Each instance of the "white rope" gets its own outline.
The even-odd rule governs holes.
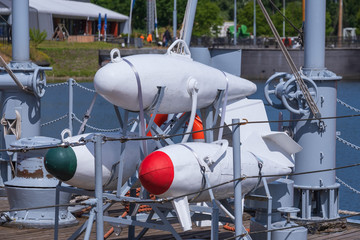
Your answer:
[[[359,113],[360,111],[360,110],[354,107],[353,107],[339,99],[337,99],[337,102],[349,109]]]
[[[349,146],[354,149],[359,150],[360,150],[360,147],[347,141],[344,139],[338,136],[336,136],[336,139],[341,142],[348,146]]]
[[[95,127],[88,124],[85,124],[85,126],[95,131],[102,132],[116,132],[121,130],[121,128],[108,129],[104,129]],[[83,121],[82,121],[78,118],[77,117],[74,113],[73,115],[74,119],[80,123],[81,124],[83,124]]]
[[[54,120],[44,123],[40,125],[41,127],[52,124],[65,118],[68,117],[68,114],[66,114]]]
[[[353,191],[354,193],[359,194],[360,194],[360,191],[357,190],[346,183],[337,177],[336,176],[336,180],[344,186]]]

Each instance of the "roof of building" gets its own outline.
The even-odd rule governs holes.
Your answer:
[[[128,16],[124,15],[91,3],[67,0],[29,0],[29,6],[37,11],[37,12],[51,14],[55,17],[66,17],[86,19],[97,19],[100,12],[103,19],[105,14],[107,14],[107,20],[127,21]],[[8,5],[9,1],[0,0],[0,1],[6,5],[10,8],[12,7]],[[5,9],[2,9],[2,12],[6,12]]]

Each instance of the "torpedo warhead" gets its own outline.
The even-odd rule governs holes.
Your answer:
[[[173,113],[186,112],[190,111],[192,101],[190,89],[197,88],[197,108],[203,108],[212,104],[218,96],[220,90],[228,89],[228,100],[241,99],[252,94],[256,91],[256,85],[250,81],[228,73],[225,73],[217,69],[192,60],[190,55],[170,54],[168,49],[168,53],[163,55],[157,54],[135,55],[122,58],[112,56],[112,61],[97,71],[94,80],[94,86],[96,91],[107,100],[113,104],[130,111],[140,111],[138,97],[139,89],[141,88],[143,104],[144,109],[151,107],[158,93],[159,87],[165,87],[164,95],[158,111],[165,114]]]
[[[64,182],[68,181],[69,180],[73,177],[76,172],[77,166],[77,160],[76,155],[72,147],[59,147],[57,148],[49,149],[44,159],[45,167],[48,172],[58,179]]]
[[[89,190],[95,190],[95,164],[94,143],[92,142],[85,143],[87,144],[71,147],[60,147],[52,149],[49,149],[44,159],[44,165],[48,172],[60,180],[72,186]],[[123,183],[136,172],[136,168],[140,161],[139,142],[135,141],[130,141],[126,143],[121,143],[118,141],[107,141],[102,146],[102,180],[104,189],[109,190],[116,189],[119,163],[121,154],[121,144],[125,144],[125,148],[123,154],[124,160]],[[94,133],[88,133],[67,138],[64,140],[71,143],[76,142],[83,138],[86,139],[93,137]],[[105,133],[106,137],[118,137],[118,134]],[[149,149],[152,149],[154,144],[149,140]]]

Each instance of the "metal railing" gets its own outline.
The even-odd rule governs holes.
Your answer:
[[[217,47],[234,47],[234,41],[233,37],[209,37],[205,36],[201,37],[197,37],[193,36],[191,40],[191,46]],[[251,37],[241,38],[237,38],[236,45],[237,47],[250,48],[279,48],[279,45],[276,41],[274,37],[257,37],[255,46],[254,44],[254,40],[252,36]],[[360,35],[352,38],[339,38],[336,36],[327,36],[325,42],[325,48],[360,48]],[[289,37],[289,42],[286,48],[296,49],[300,49],[301,45],[299,44],[298,37]]]

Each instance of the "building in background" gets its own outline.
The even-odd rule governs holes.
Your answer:
[[[41,31],[45,30],[47,33],[47,39],[52,39],[55,30],[60,23],[67,30],[70,36],[93,36],[97,35],[98,23],[98,17],[100,12],[102,19],[102,34],[104,34],[104,17],[107,13],[107,35],[116,37],[121,33],[128,33],[128,26],[127,22],[129,17],[124,15],[91,3],[85,0],[81,1],[59,0],[29,0],[30,16],[30,29],[38,29]],[[12,0],[0,0],[0,13],[1,17],[0,24],[0,37],[7,38],[10,33]]]

